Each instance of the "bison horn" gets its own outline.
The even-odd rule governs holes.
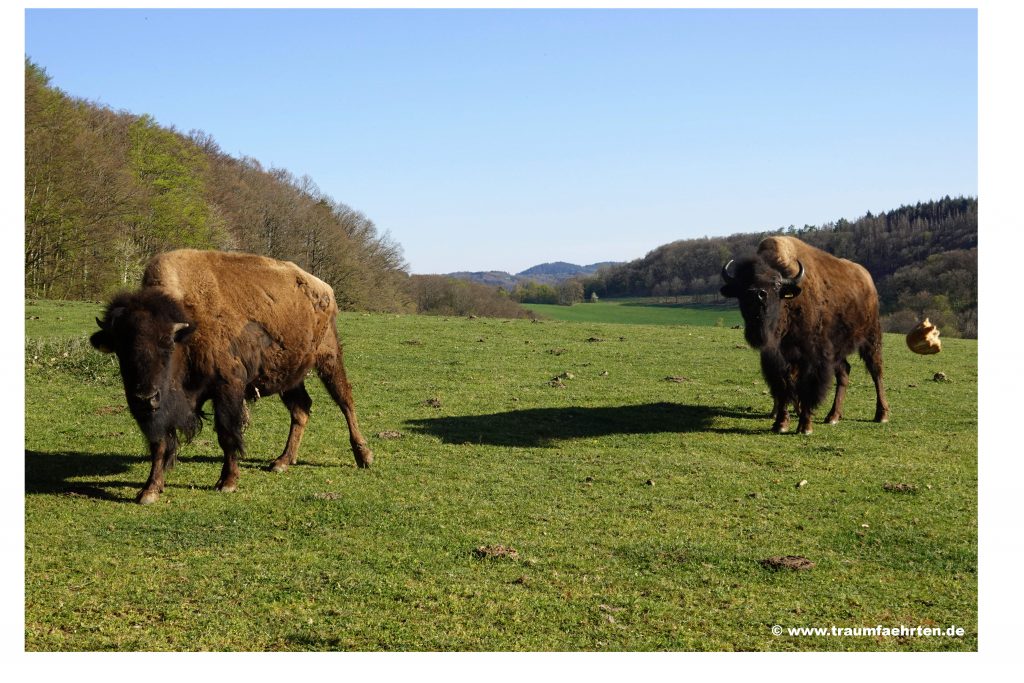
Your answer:
[[[782,283],[789,285],[799,285],[803,278],[805,273],[804,268],[801,261],[797,260],[798,268],[798,273],[792,278],[787,278],[783,279]]]
[[[182,330],[188,328],[190,324],[182,322],[178,322],[173,324],[172,329],[172,334],[175,335]]]
[[[124,314],[125,310],[126,310],[124,306],[119,306],[110,310],[109,310],[104,320],[95,317],[95,319],[99,327],[103,330],[109,330],[116,322],[119,317]]]
[[[734,277],[729,273],[729,269],[735,260],[731,260],[722,267],[721,275],[724,281],[728,284],[734,282]]]

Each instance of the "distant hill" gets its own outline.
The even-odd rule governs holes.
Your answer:
[[[621,262],[606,261],[583,266],[566,262],[559,261],[540,264],[524,270],[514,275],[504,271],[480,271],[472,272],[464,271],[449,273],[448,276],[494,286],[498,286],[510,290],[518,284],[529,281],[541,284],[554,284],[570,278],[584,276],[593,275],[602,267],[620,265]]]
[[[584,266],[558,261],[559,262],[545,263],[534,266],[518,273],[517,277],[528,278],[554,278],[556,281],[580,275],[587,275],[595,273],[602,266],[618,265],[618,262],[607,261]]]
[[[493,286],[499,286],[510,290],[518,281],[516,277],[504,271],[483,271],[473,272],[461,271],[446,274],[450,277]]]

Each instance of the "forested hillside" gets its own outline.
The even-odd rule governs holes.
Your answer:
[[[368,310],[412,310],[405,265],[399,245],[377,229],[368,217],[322,193],[308,177],[298,179],[284,169],[266,168],[252,158],[237,159],[222,152],[210,136],[194,130],[187,135],[158,125],[151,117],[122,112],[71,97],[50,85],[46,71],[27,60],[25,77],[25,291],[28,297],[99,299],[118,289],[136,286],[146,260],[157,252],[180,247],[238,249],[291,260],[333,285],[341,308]]]
[[[721,266],[730,259],[753,253],[761,239],[770,234],[790,234],[831,253],[863,264],[871,273],[878,287],[886,330],[905,332],[926,315],[939,325],[945,336],[977,337],[977,281],[978,203],[976,198],[948,198],[904,207],[877,215],[868,214],[853,222],[842,220],[824,225],[710,238],[683,240],[660,246],[641,258],[623,265],[605,268],[584,281],[586,298],[594,291],[601,297],[634,296],[686,296],[712,300],[718,298]]]
[[[946,336],[977,336],[977,199],[944,199],[826,225],[672,242],[630,263],[606,265],[594,274],[565,279],[569,269],[595,269],[562,263],[542,264],[519,275],[459,273],[504,288],[504,294],[441,277],[410,278],[399,245],[363,214],[321,192],[309,177],[297,178],[285,169],[265,168],[256,159],[231,157],[201,130],[184,133],[157,124],[152,117],[120,111],[71,97],[51,85],[44,70],[26,59],[25,80],[25,295],[32,298],[101,299],[138,283],[144,263],[155,253],[179,247],[237,249],[293,261],[332,285],[342,309],[510,316],[526,315],[516,301],[567,303],[597,297],[680,296],[719,301],[720,268],[727,259],[751,253],[766,234],[789,233],[832,253],[862,263],[872,272],[880,293],[886,329],[905,332],[922,317],[930,316]]]

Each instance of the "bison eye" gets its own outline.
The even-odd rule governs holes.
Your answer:
[[[760,288],[757,292],[757,296],[761,303],[766,302],[768,296],[766,290]]]

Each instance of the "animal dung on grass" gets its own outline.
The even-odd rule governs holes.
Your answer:
[[[906,339],[907,346],[915,353],[925,355],[935,354],[941,352],[941,341],[939,338],[939,330],[927,317],[922,322],[915,326],[911,332],[907,334]]]
[[[557,388],[562,388],[566,386],[563,380],[571,380],[576,377],[573,373],[566,371],[551,379],[548,383],[549,386]]]
[[[885,483],[883,487],[884,490],[889,492],[904,493],[917,493],[917,486],[913,484],[903,483]]]
[[[762,567],[776,571],[785,569],[795,571],[802,571],[812,569],[816,564],[805,557],[788,555],[789,556],[775,556],[764,559],[759,562]]]
[[[498,545],[480,546],[474,549],[475,556],[481,559],[504,559],[517,560],[520,554],[512,547],[499,544]]]

